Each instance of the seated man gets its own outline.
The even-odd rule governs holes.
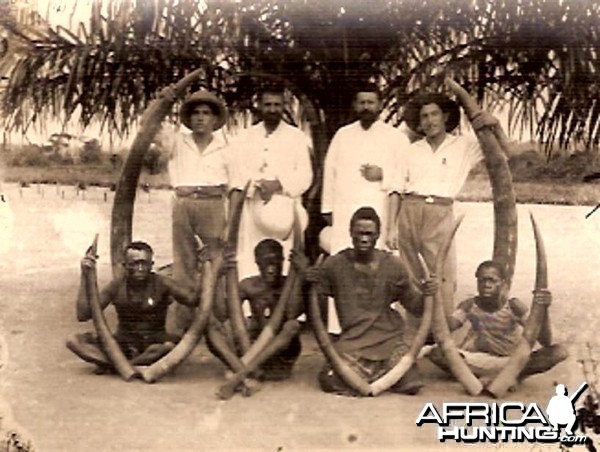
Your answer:
[[[152,272],[153,260],[153,249],[145,242],[132,242],[125,250],[123,263],[125,270],[123,277],[112,280],[100,293],[100,305],[103,310],[110,304],[114,305],[118,318],[118,326],[115,339],[132,365],[149,365],[168,353],[181,338],[168,333],[165,326],[167,311],[172,299],[188,306],[197,306],[198,300],[199,288],[195,291],[178,287],[170,278]],[[80,358],[98,366],[97,373],[104,373],[113,369],[98,337],[90,332],[75,335],[66,342],[67,347]],[[76,304],[78,322],[83,322],[91,319],[91,310],[85,291],[85,282],[83,274]],[[81,266],[91,268],[95,266],[97,257],[90,249],[81,262]],[[206,260],[207,252],[205,246],[198,254],[199,261]]]
[[[422,316],[424,295],[433,295],[437,289],[437,281],[434,277],[424,282],[420,290],[412,284],[405,266],[400,259],[387,252],[375,248],[381,229],[380,218],[372,207],[361,207],[353,215],[349,224],[353,247],[346,249],[327,259],[323,265],[309,269],[306,275],[307,280],[317,283],[317,289],[322,303],[328,295],[334,298],[342,332],[336,343],[336,348],[360,376],[370,384],[389,371],[409,349],[404,336],[404,324],[400,313],[391,307],[392,303],[399,301],[413,315]],[[319,375],[319,383],[323,391],[346,395],[356,395],[327,363]],[[423,385],[418,367],[414,364],[408,371],[390,390],[394,392],[415,395]]]
[[[450,318],[449,327],[451,331],[458,329],[468,320],[471,327],[460,349],[461,354],[474,374],[487,382],[492,380],[502,369],[522,338],[522,328],[527,317],[528,307],[517,298],[507,298],[504,290],[505,278],[503,266],[493,261],[484,261],[478,267],[476,273],[478,295],[461,302]],[[528,362],[518,377],[519,381],[533,374],[545,372],[568,357],[567,350],[561,345],[552,345],[552,338],[549,311],[544,319],[538,339],[542,347],[532,353]],[[444,370],[449,370],[446,360],[440,348],[436,347],[428,354],[430,360]],[[551,293],[547,290],[538,290],[534,292],[533,303],[550,305],[552,300]]]
[[[282,273],[284,258],[282,245],[275,239],[264,239],[258,243],[254,249],[255,261],[261,274],[244,278],[239,285],[239,295],[242,302],[248,300],[250,305],[251,317],[248,324],[248,332],[252,341],[256,340],[267,323],[279,300],[286,278]],[[299,336],[295,336],[286,348],[268,359],[254,375],[262,380],[275,381],[289,378],[293,367],[301,352],[301,344]],[[291,313],[301,304],[297,298],[287,305],[288,318],[292,319],[298,316],[300,312]],[[228,265],[236,265],[234,251],[227,250],[225,256]],[[222,356],[215,348],[215,344],[210,342],[212,336],[208,335],[208,346],[217,357]],[[227,340],[230,348],[234,349],[231,334],[226,332]],[[295,261],[304,257],[300,255],[291,259],[293,265],[297,265]],[[300,293],[295,293],[293,297],[300,297]]]

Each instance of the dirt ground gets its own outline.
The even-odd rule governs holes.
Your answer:
[[[426,402],[486,400],[467,396],[458,383],[435,369],[425,358],[420,362],[427,384],[421,393],[412,397],[389,394],[367,399],[341,397],[320,393],[315,378],[324,360],[310,332],[302,334],[303,352],[291,381],[265,384],[260,392],[249,398],[235,397],[229,401],[219,401],[213,394],[223,378],[223,367],[200,345],[188,361],[172,375],[152,386],[139,381],[126,383],[114,376],[97,376],[63,346],[68,335],[92,329],[92,325],[76,323],[74,305],[79,278],[79,259],[97,231],[100,235],[100,285],[110,280],[108,241],[112,193],[96,188],[77,194],[73,187],[33,186],[21,189],[9,184],[8,197],[14,221],[12,230],[0,224],[2,236],[0,267],[0,331],[7,344],[8,356],[0,369],[0,389],[18,421],[27,429],[39,451],[128,451],[249,450],[272,451],[307,450],[453,450],[465,447],[455,443],[439,443],[433,426],[416,427],[415,420]],[[555,297],[551,309],[556,341],[567,344],[572,357],[545,375],[532,377],[506,399],[547,404],[557,381],[575,389],[584,379],[579,360],[587,342],[596,345],[600,321],[596,304],[600,294],[600,284],[595,277],[600,261],[600,212],[585,220],[589,207],[519,206],[519,248],[513,294],[529,301],[534,278],[535,260],[533,237],[527,216],[531,209],[543,233],[548,254],[550,287]],[[458,203],[455,211],[467,213],[456,240],[459,260],[459,299],[474,292],[474,267],[492,254],[492,205],[488,203]],[[133,238],[149,241],[155,248],[157,266],[170,262],[169,192],[140,193],[136,207]],[[524,450],[558,450],[558,445],[534,446],[527,444],[504,446]]]

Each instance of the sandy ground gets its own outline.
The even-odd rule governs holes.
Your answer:
[[[465,394],[460,385],[434,368],[425,358],[421,363],[428,384],[419,395],[411,397],[388,394],[369,399],[355,399],[320,393],[315,378],[324,360],[309,331],[302,335],[304,349],[291,381],[267,384],[251,398],[234,397],[231,401],[220,401],[213,395],[223,377],[223,368],[201,345],[176,372],[153,386],[137,381],[126,383],[113,376],[97,376],[63,346],[68,335],[92,329],[92,324],[77,324],[73,307],[79,279],[78,261],[97,231],[100,235],[100,285],[110,280],[108,244],[112,194],[96,188],[77,195],[73,187],[32,187],[21,189],[9,185],[7,194],[14,219],[12,230],[0,223],[2,258],[0,262],[0,331],[7,342],[8,356],[0,370],[0,386],[4,399],[10,402],[15,417],[31,434],[39,451],[83,451],[251,450],[272,451],[305,450],[452,450],[466,447],[452,443],[438,443],[433,426],[416,427],[415,420],[426,402],[475,400]],[[595,277],[600,263],[600,212],[585,221],[589,207],[519,206],[519,249],[513,295],[529,300],[533,283],[535,264],[533,238],[527,215],[530,209],[538,220],[547,246],[551,289],[555,300],[551,310],[557,341],[566,343],[572,357],[544,376],[529,378],[509,400],[546,404],[557,381],[575,389],[584,379],[579,360],[585,343],[597,344],[600,318],[596,304],[600,294],[600,284]],[[455,210],[467,214],[456,240],[459,259],[459,299],[474,292],[474,267],[492,254],[492,206],[488,203],[462,203]],[[157,266],[170,262],[170,204],[168,191],[139,194],[134,223],[134,238],[149,241],[155,248]],[[523,450],[558,449],[558,445],[527,445],[503,446]]]

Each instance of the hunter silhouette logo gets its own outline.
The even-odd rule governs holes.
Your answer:
[[[551,398],[548,404],[546,411],[549,422],[551,423],[555,430],[559,430],[559,425],[566,425],[565,432],[567,435],[572,436],[573,434],[572,430],[577,420],[577,417],[575,413],[575,402],[585,390],[588,387],[587,383],[582,383],[572,397],[567,397],[567,389],[565,385],[559,383],[556,387],[556,395]]]
[[[416,421],[417,427],[429,422],[437,425],[437,437],[440,442],[451,441],[468,443],[483,442],[531,442],[541,442],[548,443],[559,442],[571,445],[586,443],[587,435],[574,435],[573,431],[577,418],[575,412],[575,402],[588,387],[588,383],[583,382],[571,397],[567,396],[567,387],[563,384],[557,385],[555,389],[556,395],[551,397],[545,411],[535,402],[527,404],[520,402],[444,402],[439,409],[431,402],[426,403]],[[561,426],[565,427],[562,436],[560,430]]]

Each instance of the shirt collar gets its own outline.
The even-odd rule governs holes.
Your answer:
[[[214,152],[223,148],[228,145],[227,137],[226,139],[223,129],[219,129],[214,131],[212,135],[212,140],[202,153],[202,155],[206,155]],[[193,132],[184,132],[184,136],[186,141],[191,144],[195,146],[195,142],[193,138]]]
[[[454,142],[458,139],[457,135],[447,133],[443,141],[435,152],[438,152]],[[418,146],[426,149],[433,153],[434,152],[430,144],[427,142],[426,138],[422,138],[414,143],[414,144]]]
[[[360,121],[361,120],[356,120],[353,124],[355,125],[356,129],[364,133],[368,133],[381,127],[384,123],[381,119],[382,118],[378,118],[371,126],[370,128],[366,130],[361,126]]]
[[[267,137],[279,134],[283,130],[289,125],[282,119],[281,119],[277,127],[270,133],[268,133],[263,121],[259,122],[256,126],[257,128],[263,136]]]

